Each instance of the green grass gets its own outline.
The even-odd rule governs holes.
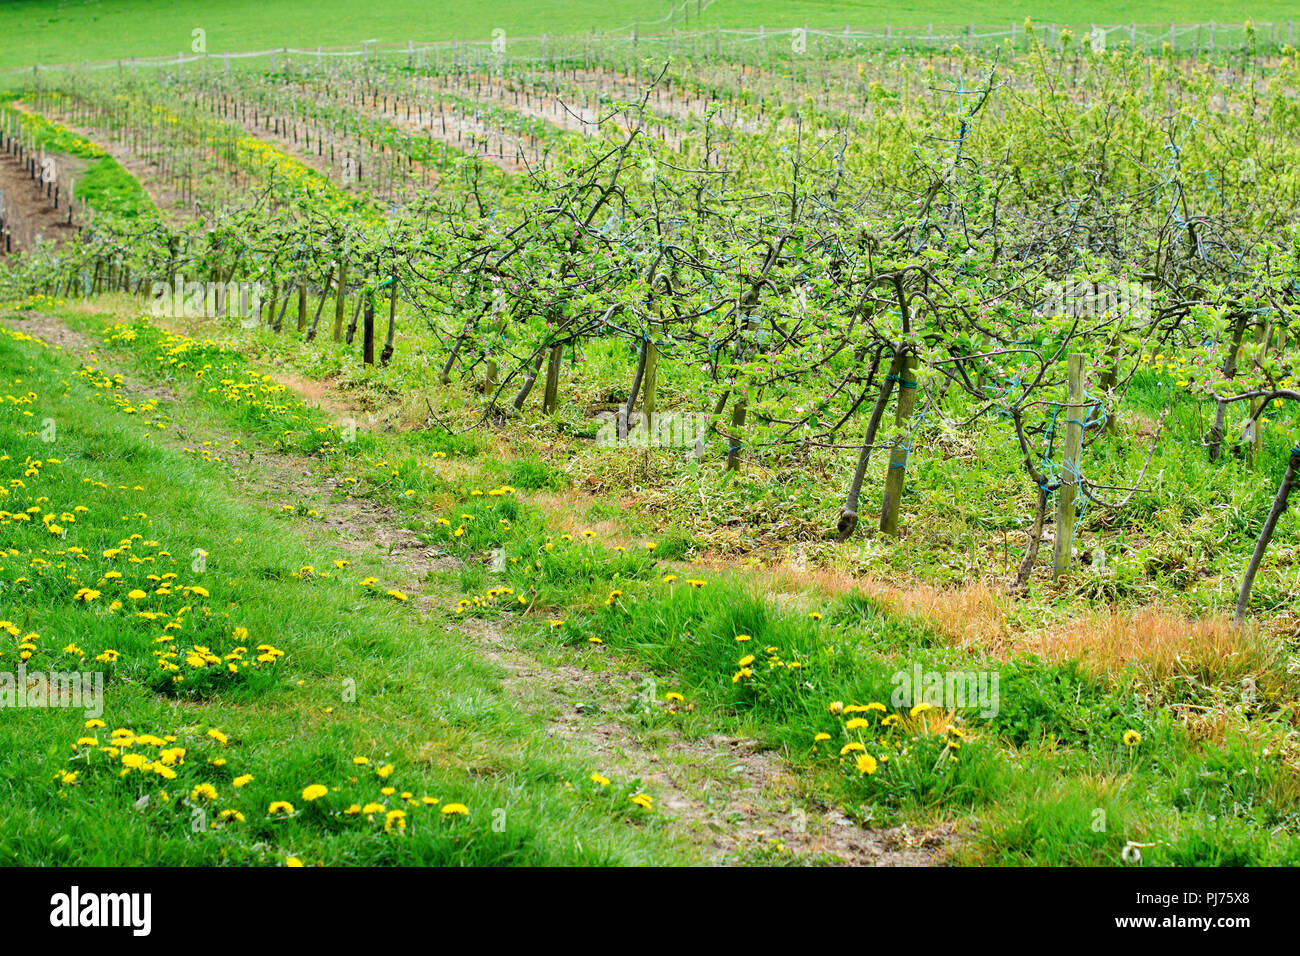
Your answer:
[[[656,821],[585,782],[591,771],[540,734],[537,723],[502,694],[497,671],[455,636],[358,584],[369,564],[334,572],[327,554],[309,552],[291,530],[304,518],[275,518],[234,494],[209,464],[167,448],[150,436],[172,420],[122,398],[110,375],[78,374],[64,355],[7,334],[0,338],[0,375],[6,395],[0,418],[7,516],[37,509],[28,521],[4,520],[8,552],[0,575],[1,669],[16,672],[24,643],[36,648],[23,666],[30,671],[97,670],[105,674],[103,726],[84,726],[89,714],[66,707],[8,709],[0,726],[0,860],[12,864],[279,864],[291,856],[310,864],[595,864],[679,861],[683,853],[657,835]],[[165,739],[111,749],[116,728]],[[390,808],[407,811],[405,832],[386,834],[383,823]],[[207,649],[219,664],[186,661],[195,644]],[[385,808],[370,815],[347,814],[347,807],[374,801]],[[145,754],[148,771],[123,767],[121,756]],[[283,650],[283,656],[256,663],[261,643]],[[469,816],[443,816],[440,806],[465,803]],[[267,813],[275,800],[294,804],[293,816]],[[330,791],[312,803],[301,795],[313,783]],[[164,764],[162,750],[185,747],[183,760]],[[222,810],[239,811],[244,822],[219,822]],[[155,658],[160,648],[174,646],[178,656]],[[100,592],[78,601],[82,587]],[[228,662],[248,662],[231,675]],[[300,572],[314,562],[322,574]]]
[[[98,211],[108,212],[125,219],[137,219],[154,215],[157,211],[137,179],[128,172],[115,160],[106,156],[87,167],[75,184],[75,196],[77,200]]]
[[[124,652],[110,725],[177,734],[205,759],[218,752],[202,733],[215,724],[232,738],[229,769],[200,764],[177,792],[211,781],[225,797],[233,773],[255,774],[243,798],[251,809],[295,796],[310,781],[341,787],[289,824],[247,814],[247,829],[222,828],[223,842],[180,845],[188,817],[169,806],[137,820],[125,811],[143,792],[135,779],[86,775],[71,788],[40,779],[67,765],[66,746],[81,731],[72,715],[22,712],[15,731],[41,740],[46,755],[33,774],[30,755],[7,758],[20,797],[0,831],[25,859],[77,860],[46,824],[86,825],[83,810],[129,829],[125,844],[157,859],[192,862],[273,862],[283,853],[316,862],[625,862],[671,851],[653,845],[653,823],[627,824],[628,780],[599,795],[583,784],[590,770],[565,760],[499,699],[489,668],[465,648],[434,640],[360,577],[376,569],[361,562],[329,577],[293,576],[304,563],[329,569],[329,551],[309,554],[273,526],[311,520],[304,503],[273,519],[220,496],[202,456],[179,459],[133,433],[201,415],[266,448],[308,455],[363,494],[399,508],[430,545],[465,560],[444,615],[497,621],[539,654],[563,650],[596,671],[624,665],[652,674],[659,704],[638,717],[642,733],[749,735],[784,756],[810,795],[872,825],[978,820],[960,846],[962,863],[1115,865],[1132,842],[1148,864],[1295,864],[1297,779],[1284,754],[1290,711],[1273,698],[1243,709],[1235,677],[1210,673],[1156,687],[1137,669],[1098,677],[1064,661],[972,657],[922,620],[898,616],[859,594],[831,600],[811,590],[778,603],[742,577],[683,568],[676,545],[625,548],[597,535],[561,535],[528,493],[553,485],[554,471],[532,457],[500,460],[478,443],[437,451],[419,433],[363,434],[356,444],[341,443],[318,411],[304,408],[230,350],[138,324],[109,326],[99,317],[68,313],[73,323],[107,338],[102,366],[78,376],[6,341],[0,375],[43,398],[36,424],[83,407],[87,384],[100,398],[61,439],[75,450],[50,475],[93,464],[109,489],[151,474],[145,494],[123,494],[74,522],[78,541],[107,516],[156,511],[146,532],[181,555],[196,541],[211,554],[203,582],[227,618],[198,622],[196,635],[220,654],[230,625],[274,633],[286,657],[238,684],[209,683],[188,692],[149,680],[134,658],[152,645],[111,615],[98,615],[68,599],[91,575],[40,582],[45,631],[74,634],[88,656],[111,644]],[[398,786],[468,803],[473,826],[485,807],[521,807],[519,831],[462,844],[412,814],[410,839],[358,828],[339,809],[366,798],[367,783],[349,784],[352,754],[393,762]],[[917,695],[895,692],[896,672],[994,672],[1000,684],[997,713],[976,708],[916,710]],[[180,389],[173,406],[122,402],[111,369]],[[1225,732],[1203,740],[1163,705],[1168,698],[1226,712]],[[340,675],[356,675],[366,710],[353,714],[337,702]],[[579,853],[567,840],[590,824],[609,841]],[[79,484],[45,486],[53,509],[76,499]],[[30,434],[9,449],[11,461],[48,452]],[[86,551],[116,542],[117,525],[109,521]],[[559,816],[565,825],[543,841],[535,830]],[[144,509],[139,502],[162,488],[166,507]],[[478,769],[471,778],[455,765],[467,752]],[[243,835],[273,841],[275,851],[255,850]],[[449,453],[459,478],[437,473]],[[283,614],[287,593],[297,594],[294,616]],[[486,558],[500,548],[504,560],[495,573]],[[864,752],[876,760],[869,774],[857,762]]]
[[[44,0],[8,0],[0,4],[0,34],[7,36],[0,68],[25,67],[37,62],[52,64],[191,53],[192,30],[205,29],[209,53],[323,45],[355,45],[367,40],[386,42],[491,39],[493,29],[504,29],[508,37],[559,36],[626,29],[637,20],[647,24],[666,16],[671,5],[661,0],[603,2],[588,0],[518,4],[472,0],[457,7],[455,16],[440,15],[425,2],[405,0],[369,7],[333,0],[311,4],[311,17],[304,17],[300,2],[240,0],[216,6],[196,0],[116,0],[60,5]],[[676,20],[680,28],[790,28],[801,26],[830,29],[894,26],[1021,24],[1028,15],[1041,23],[1165,24],[1169,22],[1239,24],[1252,17],[1258,22],[1284,22],[1295,13],[1287,3],[1214,0],[1191,8],[1185,3],[1149,0],[1136,7],[1111,0],[1082,9],[1076,2],[980,2],[958,10],[934,0],[904,4],[795,0],[718,0],[698,19]]]
[[[100,147],[81,136],[38,115],[0,106],[0,119],[7,120],[9,115],[17,116],[25,134],[31,137],[36,148],[90,161],[76,179],[75,192],[76,199],[99,212],[130,219],[155,215],[155,207],[138,181]]]
[[[988,864],[1116,865],[1129,843],[1140,844],[1146,864],[1296,864],[1300,848],[1286,833],[1295,826],[1296,776],[1282,755],[1290,710],[1274,701],[1253,710],[1239,708],[1236,676],[1204,672],[1178,690],[1175,682],[1155,688],[1138,669],[1099,677],[1075,664],[1022,657],[997,662],[954,647],[922,619],[898,617],[857,593],[831,601],[812,590],[780,604],[756,592],[742,575],[717,575],[674,566],[681,554],[665,537],[651,549],[622,547],[598,536],[560,535],[525,493],[490,493],[504,476],[521,490],[552,485],[552,472],[534,457],[500,461],[479,445],[452,452],[470,470],[460,481],[432,478],[421,435],[369,436],[368,458],[383,454],[383,467],[359,468],[334,455],[344,474],[361,476],[356,490],[400,505],[429,544],[464,559],[457,616],[499,621],[540,652],[552,647],[587,656],[594,671],[621,660],[652,674],[661,706],[647,714],[645,728],[750,735],[786,757],[809,791],[871,825],[948,819],[980,821],[961,847],[961,861]],[[990,671],[998,676],[998,713],[985,715],[975,707],[910,711],[920,698],[894,693],[894,674],[920,667],[925,671]],[[283,448],[312,432],[309,419],[287,423],[200,392],[215,415],[238,415],[246,432]],[[1221,739],[1200,740],[1163,705],[1171,697],[1204,708],[1229,707],[1231,728]],[[138,372],[157,367],[156,350],[174,349],[178,339],[137,324],[129,337],[116,332],[117,343],[137,351]],[[227,376],[251,376],[233,352],[206,347],[185,357]],[[859,752],[878,760],[870,774],[858,769]],[[490,572],[485,556],[501,549],[500,572]],[[884,707],[854,713],[841,707],[873,703]],[[97,320],[76,317],[89,330]]]

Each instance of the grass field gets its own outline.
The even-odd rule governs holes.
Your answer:
[[[124,859],[165,864],[577,864],[697,861],[703,820],[659,812],[675,804],[671,778],[722,787],[737,767],[718,764],[712,741],[744,735],[791,759],[804,780],[775,806],[786,839],[733,845],[729,861],[781,862],[808,836],[790,826],[836,807],[873,826],[933,827],[937,815],[981,820],[947,858],[972,863],[1112,864],[1128,842],[1142,843],[1151,864],[1295,863],[1295,779],[1286,765],[1285,718],[1257,722],[1251,739],[1174,720],[1158,698],[1168,693],[1219,706],[1221,693],[1149,687],[1169,678],[1143,666],[1106,677],[1025,656],[996,665],[1003,706],[992,720],[968,722],[939,708],[889,706],[891,672],[969,667],[969,654],[921,619],[894,614],[874,599],[802,589],[777,600],[742,577],[703,572],[677,560],[687,543],[671,533],[655,535],[653,551],[590,514],[600,532],[568,533],[546,501],[555,470],[526,452],[522,431],[503,447],[411,434],[366,433],[349,446],[330,421],[232,350],[140,322],[117,323],[112,300],[89,311],[39,303],[61,321],[11,322],[0,338],[0,371],[9,389],[0,418],[15,513],[31,499],[65,525],[33,520],[13,536],[5,590],[24,590],[23,609],[5,604],[31,673],[109,659],[103,714],[21,707],[4,722],[0,769],[14,795],[0,812],[0,861],[30,864],[114,864]],[[581,667],[605,683],[630,674],[631,686],[598,705],[594,684],[563,689],[590,702],[587,718],[630,729],[619,758],[543,732],[561,699],[517,698],[500,673],[521,659],[487,661],[466,627],[515,632],[528,669]],[[389,509],[461,565],[404,580],[383,549],[350,550],[333,520],[360,501]],[[1238,635],[1232,654],[1271,699],[1291,681],[1260,643]],[[640,759],[672,770],[648,780],[618,775],[615,759]],[[865,740],[882,760],[880,776],[850,762]],[[504,550],[499,573],[472,560],[494,542]]]
[[[195,0],[102,0],[61,4],[44,0],[6,0],[0,3],[0,69],[41,63],[56,64],[191,52],[192,30],[205,29],[208,52],[358,44],[365,40],[398,44],[406,41],[487,40],[498,27],[511,37],[626,31],[634,22],[651,23],[667,16],[671,5],[663,0],[556,0],[518,5],[472,0],[457,5],[454,13],[421,0],[400,0],[370,7],[340,0],[319,0],[304,17],[301,5],[280,0],[236,0],[218,5]],[[933,0],[900,4],[838,0],[716,0],[697,21],[693,7],[688,20],[674,19],[680,28],[789,28],[800,26],[834,29],[853,27],[1022,23],[1027,16],[1041,23],[1076,24],[1242,23],[1250,17],[1259,22],[1284,22],[1296,13],[1293,5],[1275,0],[1216,0],[1194,5],[1163,0],[1149,0],[1137,5],[1108,1],[1085,5],[1066,2],[978,2],[959,9]]]
[[[1300,431],[1300,62],[1272,46],[1234,53],[1095,46],[1032,30],[1011,46],[882,54],[833,42],[740,55],[698,39],[647,79],[622,42],[485,56],[256,62],[231,70],[52,71],[0,99],[0,242],[0,864],[353,865],[797,865],[1138,866],[1300,865],[1300,515],[1294,507]],[[0,5],[6,62],[176,53],[200,27],[210,51],[463,36],[569,34],[660,14],[632,4],[345,7],[104,3]],[[703,26],[944,22],[949,8],[717,1],[698,19]],[[1089,7],[1087,20],[1282,19],[1284,8]],[[1068,9],[978,6],[963,21],[1079,21]],[[87,704],[70,675],[103,681]]]
[[[297,532],[330,505],[298,495],[289,511],[259,506],[206,457],[154,436],[181,434],[207,449],[221,435],[225,458],[257,446],[263,417],[200,404],[187,412],[115,382],[108,367],[70,362],[71,356],[24,334],[0,334],[0,374],[25,400],[6,402],[1,425],[7,476],[23,474],[6,504],[33,499],[65,513],[60,549],[30,565],[36,584],[19,605],[6,600],[4,630],[19,629],[26,653],[6,642],[5,661],[21,656],[29,678],[38,682],[58,668],[108,666],[103,711],[10,707],[0,727],[0,773],[10,797],[0,811],[0,860],[6,864],[280,864],[291,857],[312,862],[535,864],[629,863],[690,858],[668,840],[624,821],[641,810],[627,802],[627,780],[615,780],[606,795],[586,779],[594,770],[564,757],[499,684],[499,669],[391,596],[357,583],[381,569],[375,555],[312,551]],[[6,541],[43,554],[49,528],[35,522]],[[142,759],[120,775],[113,757],[134,752]],[[237,477],[246,490],[267,474],[255,468]],[[330,791],[308,802],[302,793],[313,785]],[[298,408],[308,427],[323,424],[309,410]],[[396,827],[414,839],[388,839]],[[459,803],[467,813],[442,813]]]

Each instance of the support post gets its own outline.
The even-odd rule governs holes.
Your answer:
[[[899,533],[900,500],[905,481],[907,460],[910,449],[910,439],[901,438],[891,452],[882,503],[880,526],[882,532],[895,536]],[[896,405],[896,428],[905,431],[915,408],[917,393],[917,383],[915,375],[918,360],[914,354],[909,354],[904,357],[898,383],[899,387]]]
[[[1068,356],[1068,396],[1066,436],[1057,511],[1057,520],[1054,559],[1054,574],[1059,577],[1067,570],[1072,562],[1074,527],[1077,510],[1077,498],[1079,491],[1079,466],[1082,442],[1083,404],[1083,378],[1085,355],[1073,353]]]

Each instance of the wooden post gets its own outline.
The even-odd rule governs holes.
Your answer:
[[[363,320],[363,363],[367,365],[374,365],[374,304],[372,291],[366,293]]]
[[[346,305],[346,293],[347,267],[346,258],[341,257],[337,270],[337,294],[335,306],[335,313],[333,331],[333,340],[338,343],[341,338]]]
[[[907,460],[910,448],[910,437],[901,437],[891,452],[882,503],[880,526],[881,532],[898,536],[900,501],[905,481]],[[916,355],[909,354],[904,358],[898,384],[899,388],[896,404],[896,427],[901,430],[906,428],[915,408],[918,387],[915,377],[917,362]]]
[[[303,331],[306,325],[307,291],[306,277],[304,273],[299,279],[298,288],[298,305],[297,328],[299,332]]]
[[[653,419],[656,409],[656,396],[657,370],[659,355],[659,351],[653,341],[646,339],[646,360],[643,389],[643,425],[645,437],[649,440],[653,423]]]
[[[558,382],[563,349],[562,344],[555,344],[550,349],[548,359],[543,405],[543,414],[554,414],[558,405]]]
[[[397,276],[395,274],[390,277],[389,315],[385,345],[380,356],[381,365],[386,367],[391,360],[395,349],[396,313],[398,290]]]
[[[1079,465],[1082,441],[1083,389],[1084,354],[1073,353],[1068,356],[1068,405],[1066,411],[1066,437],[1061,473],[1061,484],[1058,496],[1056,535],[1054,558],[1054,575],[1061,576],[1072,563],[1074,527],[1076,517],[1079,476]]]

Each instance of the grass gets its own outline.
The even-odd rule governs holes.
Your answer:
[[[954,640],[943,628],[860,593],[827,593],[806,585],[775,598],[743,575],[711,572],[684,559],[689,546],[677,538],[562,529],[543,502],[556,483],[556,470],[530,454],[506,458],[478,438],[439,448],[420,432],[362,433],[353,448],[329,424],[229,349],[141,324],[113,325],[80,311],[66,318],[101,337],[123,373],[180,390],[173,406],[132,406],[131,425],[171,424],[164,411],[224,421],[249,443],[306,455],[352,490],[397,508],[431,547],[463,560],[442,614],[498,624],[538,655],[562,652],[594,672],[625,666],[651,674],[657,705],[640,711],[635,725],[647,741],[668,734],[751,736],[790,762],[807,800],[836,807],[870,825],[979,822],[965,833],[956,858],[965,863],[1114,865],[1136,845],[1147,864],[1295,864],[1300,858],[1293,832],[1300,779],[1287,743],[1296,689],[1271,644],[1240,635],[1193,642],[1203,656],[1180,654],[1178,628],[1163,618],[1146,621],[1141,632],[1161,635],[1149,662],[1134,654],[1123,626],[1085,623],[1048,658],[1013,652],[994,657]],[[482,710],[491,693],[482,663],[401,631],[402,606],[386,599],[361,564],[329,577],[293,577],[303,562],[328,567],[327,556],[296,553],[275,561],[265,554],[239,572],[242,611],[264,593],[262,628],[272,627],[274,596],[310,588],[312,597],[280,643],[287,655],[273,666],[306,668],[324,700],[375,646],[390,654],[361,672],[368,692],[394,708],[366,729],[396,752],[413,752],[412,726],[451,713],[445,753],[469,751],[517,785],[512,798],[531,806],[561,780],[583,793],[584,768],[569,767],[498,705]],[[341,786],[338,807],[364,796],[347,778],[346,753],[369,754],[352,722],[335,716],[309,735],[310,706],[258,738],[239,721],[209,715],[226,697],[287,702],[297,693],[278,683],[227,689],[208,704],[161,692],[171,707],[202,713],[247,743],[249,772],[268,778],[254,805],[292,797],[279,756],[272,771],[255,759],[259,748],[303,749],[294,786],[323,775]],[[374,843],[308,815],[279,851],[322,861],[468,861],[442,841],[403,857],[371,832]],[[918,668],[924,673],[981,675],[998,689],[994,714],[976,700],[954,707],[898,680]],[[274,540],[263,517],[242,513],[211,518],[251,542]],[[600,824],[613,842],[607,862],[631,859],[647,848],[617,842],[646,832],[619,833],[617,813]],[[229,452],[197,447],[182,481],[204,493],[203,470]],[[425,712],[406,710],[421,674],[438,705]],[[103,369],[82,377],[112,397],[112,378]],[[498,861],[540,862],[516,847],[501,847]],[[301,502],[282,521],[311,520]],[[1085,652],[1098,648],[1108,665],[1092,667]],[[391,702],[389,688],[397,679],[411,684]],[[203,730],[205,717],[190,717],[177,725]],[[156,695],[138,703],[169,713]],[[356,634],[335,636],[339,618]],[[276,833],[264,819],[251,830]]]
[[[10,116],[16,116],[24,133],[31,138],[35,148],[87,161],[85,168],[77,175],[74,190],[76,199],[99,212],[131,219],[155,215],[155,208],[139,182],[99,146],[83,137],[36,114],[0,105],[0,121],[8,121]]]
[[[0,774],[6,797],[0,816],[0,861],[27,864],[280,864],[292,858],[306,863],[475,864],[592,864],[682,860],[688,857],[632,807],[584,782],[592,770],[565,754],[502,692],[497,669],[442,629],[357,583],[371,566],[362,557],[346,572],[331,565],[335,555],[312,553],[292,531],[305,518],[275,518],[233,492],[204,459],[171,450],[150,436],[173,426],[146,403],[126,399],[107,370],[77,372],[67,358],[17,333],[0,336],[0,369],[7,395],[0,415],[8,552],[0,578],[0,616],[7,618],[0,667],[9,672],[98,671],[106,675],[102,715],[66,707],[9,709],[0,725]],[[328,791],[310,802],[303,793],[318,783]],[[281,800],[293,804],[292,812],[268,809]],[[440,812],[459,802],[467,816]]]
[[[630,535],[675,541],[688,558],[703,555],[766,566],[802,564],[845,578],[871,577],[891,586],[922,585],[951,594],[974,580],[997,591],[1016,573],[1034,505],[1034,488],[1014,456],[1011,427],[996,418],[955,434],[934,417],[918,419],[902,506],[903,537],[896,543],[863,527],[846,543],[825,540],[855,460],[850,452],[821,450],[747,458],[741,473],[723,471],[712,456],[722,445],[715,437],[708,458],[696,463],[675,452],[604,447],[594,440],[598,427],[585,410],[624,401],[635,358],[626,344],[593,339],[562,370],[565,400],[554,420],[532,415],[509,430],[508,441],[523,452],[498,479],[521,488],[554,491],[553,528],[562,532],[614,520]],[[1090,439],[1082,458],[1085,475],[1095,483],[1128,484],[1141,470],[1162,413],[1166,422],[1140,490],[1123,509],[1086,508],[1078,525],[1078,551],[1090,560],[1061,585],[1036,576],[1028,612],[995,599],[992,610],[1056,623],[1083,604],[1130,613],[1156,601],[1170,616],[1161,623],[1179,637],[1191,633],[1178,619],[1231,615],[1242,574],[1300,426],[1300,411],[1283,402],[1269,413],[1258,457],[1230,442],[1224,458],[1211,464],[1202,446],[1209,423],[1204,399],[1187,380],[1205,378],[1204,357],[1186,350],[1167,353],[1136,372],[1113,434]],[[172,323],[191,334],[231,344],[268,367],[292,368],[307,379],[328,380],[364,414],[375,414],[377,426],[413,430],[411,452],[452,449],[454,443],[488,445],[476,424],[483,398],[438,385],[435,367],[409,359],[437,346],[417,313],[399,307],[398,357],[388,368],[362,365],[358,350],[320,338],[305,348],[295,336],[231,328],[200,320]],[[1293,509],[1282,516],[1251,599],[1251,612],[1266,619],[1265,627],[1285,634],[1297,590],[1296,563],[1300,521]],[[659,378],[660,410],[698,412],[707,383],[696,369],[677,365]],[[1039,652],[1099,636],[1104,627],[1073,635],[1068,629],[1026,639]],[[421,430],[431,408],[458,433],[455,438]],[[1238,435],[1247,411],[1242,403],[1228,413],[1227,435]],[[974,408],[952,395],[944,413],[957,421]],[[1005,629],[988,635],[987,650],[1004,643]],[[1158,642],[1175,657],[1186,652],[1163,637]],[[564,500],[571,484],[584,491],[576,500]]]
[[[356,44],[366,40],[388,42],[491,39],[493,29],[504,29],[508,37],[558,36],[628,30],[637,21],[647,25],[668,15],[668,2],[550,2],[515,5],[476,0],[458,6],[455,17],[431,16],[428,4],[404,0],[365,9],[337,0],[312,4],[310,18],[302,17],[302,4],[240,0],[216,6],[196,0],[108,0],[59,6],[45,0],[6,0],[0,4],[0,30],[7,38],[0,69],[146,56],[191,54],[194,29],[205,30],[208,53]],[[1193,9],[1171,0],[1148,0],[1137,7],[1110,1],[1082,9],[1071,2],[980,2],[957,11],[933,0],[902,5],[824,0],[717,0],[699,19],[676,17],[678,28],[766,28],[771,31],[802,26],[839,30],[845,26],[867,27],[1022,23],[1028,15],[1041,23],[1166,24],[1173,21],[1240,25],[1249,17],[1258,22],[1286,22],[1295,11],[1286,3],[1212,0]]]

